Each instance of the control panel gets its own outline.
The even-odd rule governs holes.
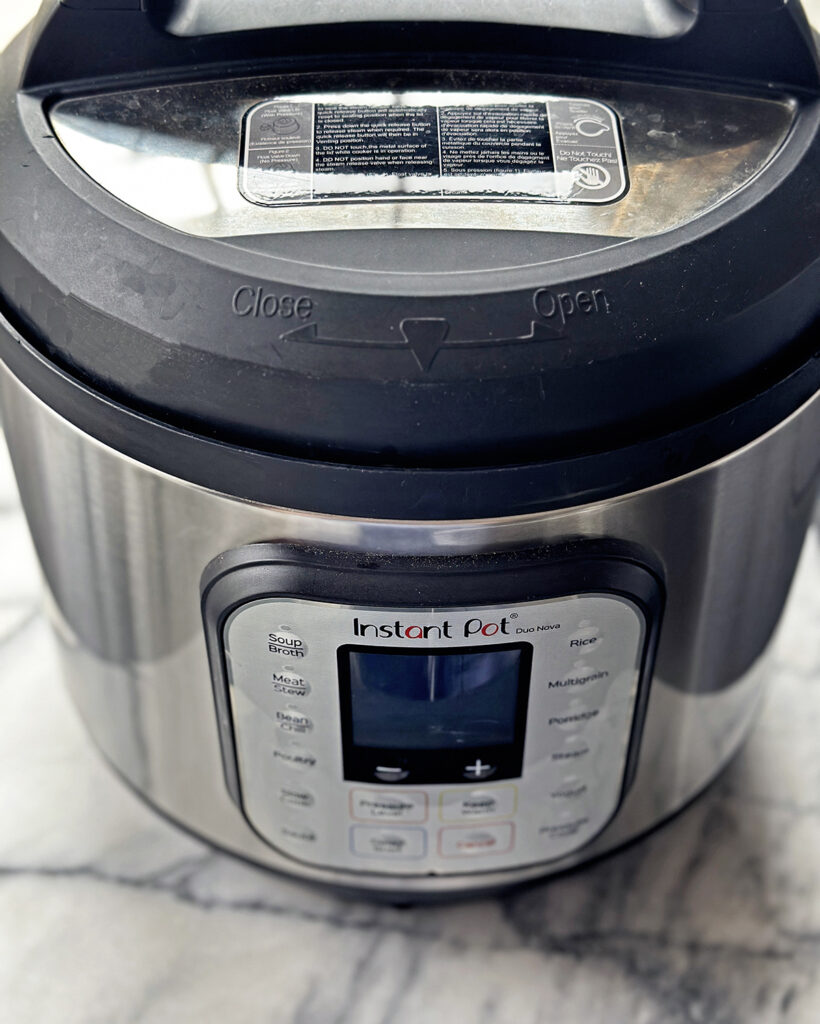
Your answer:
[[[251,592],[265,572],[259,567],[233,570],[206,597],[206,617],[220,718],[230,723],[225,774],[247,818],[257,833],[282,853],[310,864],[342,870],[416,874],[464,873],[517,867],[560,858],[590,841],[612,818],[622,797],[635,751],[653,623],[652,600],[603,588],[527,600],[427,606],[352,603],[325,596]],[[230,600],[220,615],[213,591],[225,593],[230,576]]]

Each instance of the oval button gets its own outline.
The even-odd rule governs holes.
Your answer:
[[[315,796],[308,790],[284,786],[280,790],[279,798],[282,803],[288,806],[303,809],[311,808],[315,803]]]
[[[277,692],[292,697],[303,697],[309,695],[311,687],[308,682],[299,674],[290,670],[286,669],[272,674],[272,687]]]
[[[294,745],[278,749],[273,749],[273,756],[277,763],[290,768],[301,771],[307,770],[316,766],[318,760],[315,754],[311,751],[305,748]]]
[[[289,709],[284,709],[276,711],[276,717],[277,725],[286,732],[302,734],[310,732],[313,728],[313,722],[309,717],[297,711]]]
[[[286,627],[281,627],[268,633],[268,649],[270,653],[295,659],[300,659],[306,657],[307,649],[303,639]]]

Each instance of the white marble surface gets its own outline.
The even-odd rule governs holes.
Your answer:
[[[153,815],[110,774],[88,743],[57,677],[50,638],[40,613],[36,570],[0,441],[0,1024],[536,1024],[815,1024],[820,1018],[820,551],[816,534],[810,539],[780,638],[775,677],[758,726],[738,760],[703,798],[665,828],[629,849],[576,873],[502,899],[406,911],[341,901],[274,877],[213,852]],[[36,0],[0,0],[0,42],[24,23]]]
[[[35,565],[3,450],[0,460],[0,1024],[257,1024],[749,1024],[755,1022],[815,1024],[820,1018],[820,550],[816,533],[811,535],[782,630],[770,695],[750,742],[718,783],[687,811],[643,842],[582,870],[507,897],[433,908],[394,909],[341,900],[244,865],[195,841],[154,815],[113,776],[91,747],[58,679],[49,633],[41,615]]]

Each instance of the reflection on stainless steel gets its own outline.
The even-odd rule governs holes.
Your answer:
[[[236,184],[242,117],[257,102],[305,92],[304,78],[256,78],[162,87],[64,100],[50,113],[55,132],[71,157],[97,182],[122,201],[160,222],[196,235],[222,237],[354,228],[440,227],[568,232],[620,239],[653,235],[692,220],[745,185],[776,153],[791,125],[794,111],[788,102],[724,95],[689,89],[643,86],[630,83],[508,75],[448,74],[448,90],[535,93],[585,97],[612,106],[621,120],[631,190],[622,200],[596,208],[523,202],[413,201],[343,204],[263,209],[243,199]],[[353,82],[339,75],[313,75],[309,79],[311,92],[444,87],[434,76],[407,73],[391,84],[363,72]]]
[[[785,598],[812,509],[818,465],[816,439],[820,425],[820,395],[755,443],[712,466],[645,491],[583,507],[509,519],[440,523],[357,521],[254,505],[198,488],[135,463],[78,431],[39,401],[3,369],[0,382],[8,439],[30,525],[48,586],[69,686],[94,738],[117,768],[168,814],[227,848],[311,879],[349,883],[346,875],[296,864],[277,854],[252,832],[225,788],[199,605],[199,580],[205,565],[220,552],[251,542],[288,540],[336,545],[368,552],[452,553],[598,537],[634,542],[654,551],[664,567],[669,595],[635,785],[611,825],[588,847],[549,866],[555,871],[603,851],[649,827],[693,796],[732,754],[750,722],[765,674],[765,652]],[[406,890],[451,892],[518,881],[543,873],[541,867],[463,877],[432,878],[402,883]],[[367,875],[367,887],[392,889],[389,876]]]
[[[445,17],[453,21],[486,21],[606,32],[658,38],[672,37],[683,33],[694,24],[699,0],[620,0],[614,5],[611,0],[455,0],[449,0]],[[177,0],[168,28],[173,34],[193,36],[254,29],[334,22],[395,20],[399,21],[442,20],[442,5],[434,0],[332,0],[281,0],[274,4],[266,0]]]

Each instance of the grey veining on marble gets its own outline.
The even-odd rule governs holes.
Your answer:
[[[736,762],[701,799],[669,824],[628,849],[573,873],[499,899],[403,909],[346,901],[276,877],[215,852],[158,818],[120,783],[92,750],[58,678],[50,637],[40,611],[36,568],[3,449],[0,459],[0,1024],[212,1024],[662,1024],[814,1023],[820,1020],[820,547],[817,530],[810,536],[779,638],[771,688],[753,735]]]

